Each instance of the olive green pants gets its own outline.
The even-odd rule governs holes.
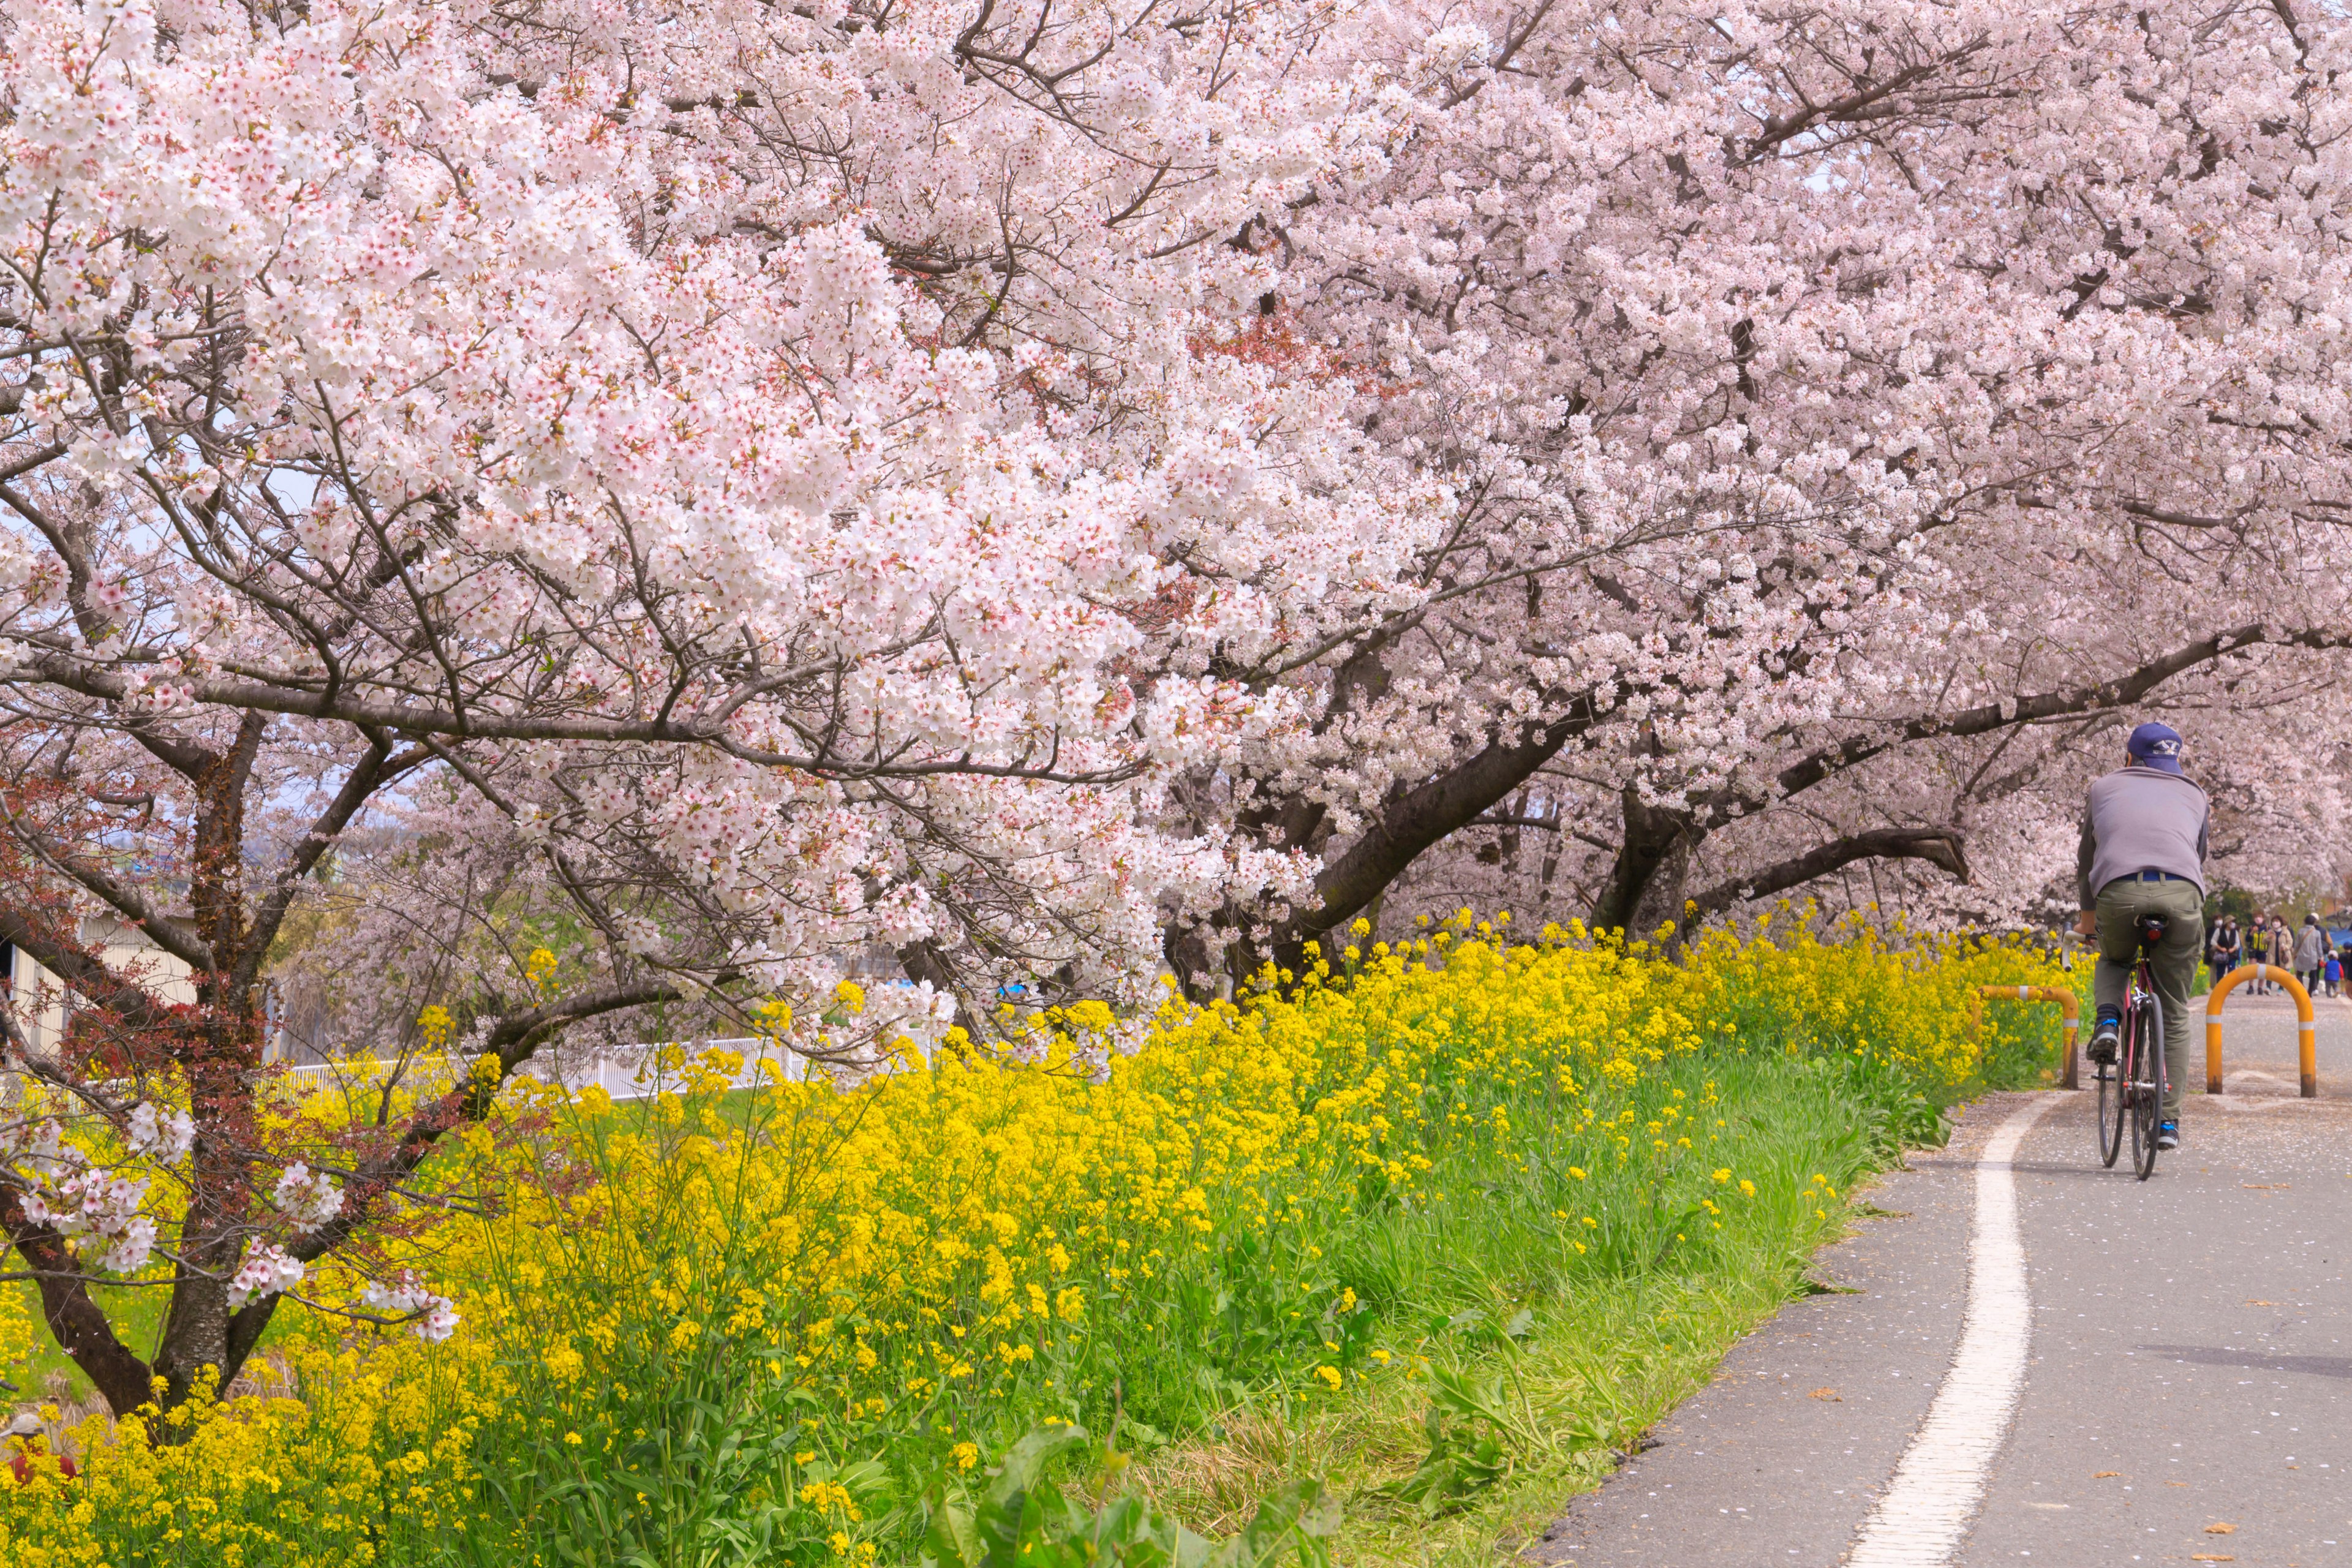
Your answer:
[[[2094,976],[2095,1001],[2100,1009],[2122,1006],[2138,948],[2133,921],[2141,914],[2158,913],[2171,918],[2167,933],[2150,958],[2151,975],[2162,1006],[2165,1035],[2166,1116],[2178,1120],[2189,1077],[2191,1034],[2189,998],[2202,947],[2202,895],[2194,884],[2181,880],[2143,881],[2119,879],[2100,890],[2095,901],[2099,955]]]

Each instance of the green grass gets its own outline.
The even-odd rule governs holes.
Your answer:
[[[1530,1239],[1509,1201],[1456,1214],[1442,1232],[1409,1217],[1364,1240],[1360,1266],[1387,1270],[1396,1289],[1389,1321],[1425,1324],[1411,1340],[1430,1373],[1373,1378],[1329,1402],[1273,1396],[1236,1402],[1204,1435],[1151,1455],[1144,1473],[1165,1508],[1203,1533],[1226,1534],[1246,1520],[1253,1500],[1296,1480],[1322,1477],[1342,1499],[1348,1515],[1336,1555],[1347,1563],[1488,1564],[1539,1534],[1572,1496],[1599,1485],[1641,1433],[1705,1383],[1728,1347],[1808,1287],[1804,1278],[1813,1249],[1843,1229],[1851,1186],[1898,1153],[1882,1135],[1887,1119],[1837,1073],[1768,1057],[1693,1064],[1718,1079],[1733,1124],[1720,1158],[1759,1185],[1755,1200],[1725,1206],[1724,1226],[1701,1246],[1674,1247],[1601,1274],[1563,1266]],[[1499,1386],[1498,1422],[1470,1421],[1497,1440],[1504,1474],[1433,1507],[1395,1495],[1430,1459],[1433,1373],[1452,1373],[1474,1389]],[[1842,1195],[1821,1198],[1818,1173]]]
[[[1143,1473],[1166,1510],[1203,1535],[1231,1536],[1266,1497],[1323,1480],[1346,1508],[1343,1562],[1481,1562],[1606,1474],[1617,1451],[1702,1381],[1729,1344],[1796,1291],[1812,1248],[1841,1222],[1840,1193],[1942,1124],[1906,1075],[1880,1058],[1842,1052],[1799,1056],[1724,1041],[1665,1061],[1625,1084],[1564,1100],[1541,1081],[1432,1065],[1428,1101],[1441,1110],[1415,1139],[1432,1163],[1410,1190],[1391,1189],[1371,1171],[1328,1183],[1265,1233],[1229,1226],[1216,1245],[1163,1258],[1147,1284],[1095,1306],[1092,1327],[940,1418],[910,1401],[847,1426],[747,1368],[716,1342],[688,1363],[662,1350],[667,1318],[625,1331],[599,1372],[636,1393],[625,1410],[558,1405],[524,1384],[477,1457],[490,1476],[582,1475],[567,1497],[612,1494],[614,1508],[575,1521],[574,1534],[605,1559],[685,1562],[737,1526],[710,1486],[711,1466],[786,1443],[854,1470],[883,1562],[911,1562],[950,1444],[971,1438],[994,1455],[1057,1416],[1143,1450]],[[520,1492],[472,1543],[477,1557],[541,1508]],[[606,1427],[637,1441],[638,1469],[598,1468]],[[870,1328],[880,1387],[904,1375],[894,1340]],[[1455,1411],[1431,1426],[1432,1392],[1451,1386]],[[746,1496],[764,1483],[753,1463],[729,1488]],[[2049,1052],[2027,1041],[2017,1051],[2042,1066]],[[1507,1111],[1509,1139],[1483,1131]]]

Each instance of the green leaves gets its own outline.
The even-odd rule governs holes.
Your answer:
[[[1431,1402],[1423,1421],[1430,1447],[1427,1455],[1411,1476],[1383,1490],[1395,1500],[1412,1505],[1431,1518],[1462,1508],[1477,1493],[1502,1481],[1513,1469],[1512,1429],[1502,1373],[1480,1386],[1465,1373],[1433,1368]]]
[[[1223,1542],[1212,1542],[1172,1521],[1137,1491],[1117,1489],[1129,1458],[1107,1442],[1097,1447],[1082,1427],[1052,1425],[1034,1430],[1011,1447],[976,1500],[948,1479],[935,1484],[926,1500],[929,1517],[920,1562],[924,1568],[1267,1568],[1295,1559],[1307,1568],[1329,1568],[1328,1541],[1340,1523],[1340,1506],[1317,1481],[1301,1482],[1263,1501],[1246,1529]],[[1073,1492],[1054,1479],[1055,1469],[1084,1452],[1097,1458],[1090,1487]]]
[[[1948,1140],[1950,1129],[1944,1112],[1927,1099],[1913,1077],[1900,1065],[1879,1055],[1840,1052],[1813,1058],[1835,1080],[1839,1096],[1851,1103],[1874,1162],[1898,1163],[1903,1150],[1909,1147],[1941,1147]]]

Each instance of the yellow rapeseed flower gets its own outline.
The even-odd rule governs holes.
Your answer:
[[[305,1568],[402,1560],[369,1533],[385,1519],[478,1518],[494,1508],[475,1456],[526,1405],[576,1466],[642,1451],[675,1381],[740,1370],[810,1421],[788,1498],[809,1511],[794,1550],[860,1554],[854,1474],[818,1458],[908,1443],[971,1472],[983,1458],[975,1440],[1046,1410],[1097,1410],[1160,1304],[1239,1256],[1261,1272],[1289,1363],[1251,1369],[1287,1386],[1346,1387],[1338,1343],[1360,1344],[1355,1291],[1332,1278],[1330,1216],[1370,1201],[1423,1210],[1489,1199],[1475,1171],[1516,1171],[1583,1256],[1610,1212],[1612,1252],[1734,1182],[1737,1141],[1708,1065],[1743,1052],[1885,1059],[1942,1100],[2048,1020],[1972,1002],[1977,984],[2054,982],[2054,965],[2023,944],[1925,937],[1804,917],[1696,935],[1680,957],[1566,924],[1517,947],[1465,912],[1439,940],[1373,945],[1349,975],[1294,992],[1192,1006],[1171,994],[1155,1018],[1120,1018],[1097,1000],[1001,1014],[1019,1047],[1001,1055],[976,1039],[868,1077],[730,1089],[725,1054],[662,1053],[675,1093],[632,1104],[525,1084],[510,1118],[454,1138],[428,1173],[456,1197],[497,1191],[500,1204],[414,1211],[387,1246],[458,1295],[461,1328],[441,1346],[280,1311],[284,1386],[224,1405],[198,1401],[161,1442],[140,1419],[88,1425],[69,1513],[0,1479],[0,1559],[35,1568],[154,1556],[126,1521],[163,1519],[176,1561],[260,1560],[244,1531],[303,1517]],[[0,1294],[0,1360],[37,1331],[16,1297]],[[437,1006],[417,1026],[445,1047],[456,1022]],[[1821,1173],[1804,1190],[1820,1218],[1837,1191]],[[761,1033],[791,1030],[789,1007],[754,1011]],[[866,994],[845,980],[831,1000],[855,1016]],[[656,1489],[640,1472],[613,1494]]]

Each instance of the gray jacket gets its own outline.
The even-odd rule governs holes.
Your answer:
[[[2145,870],[2166,872],[2187,879],[2203,890],[2202,863],[2208,846],[2210,805],[2202,791],[2184,776],[2137,765],[2108,773],[2090,785],[2078,846],[2078,908],[2094,909],[2097,892],[2116,879]]]
[[[2323,941],[2321,930],[2315,925],[2305,924],[2299,931],[2295,946],[2295,967],[2299,970],[2315,969],[2321,965],[2323,959]]]

